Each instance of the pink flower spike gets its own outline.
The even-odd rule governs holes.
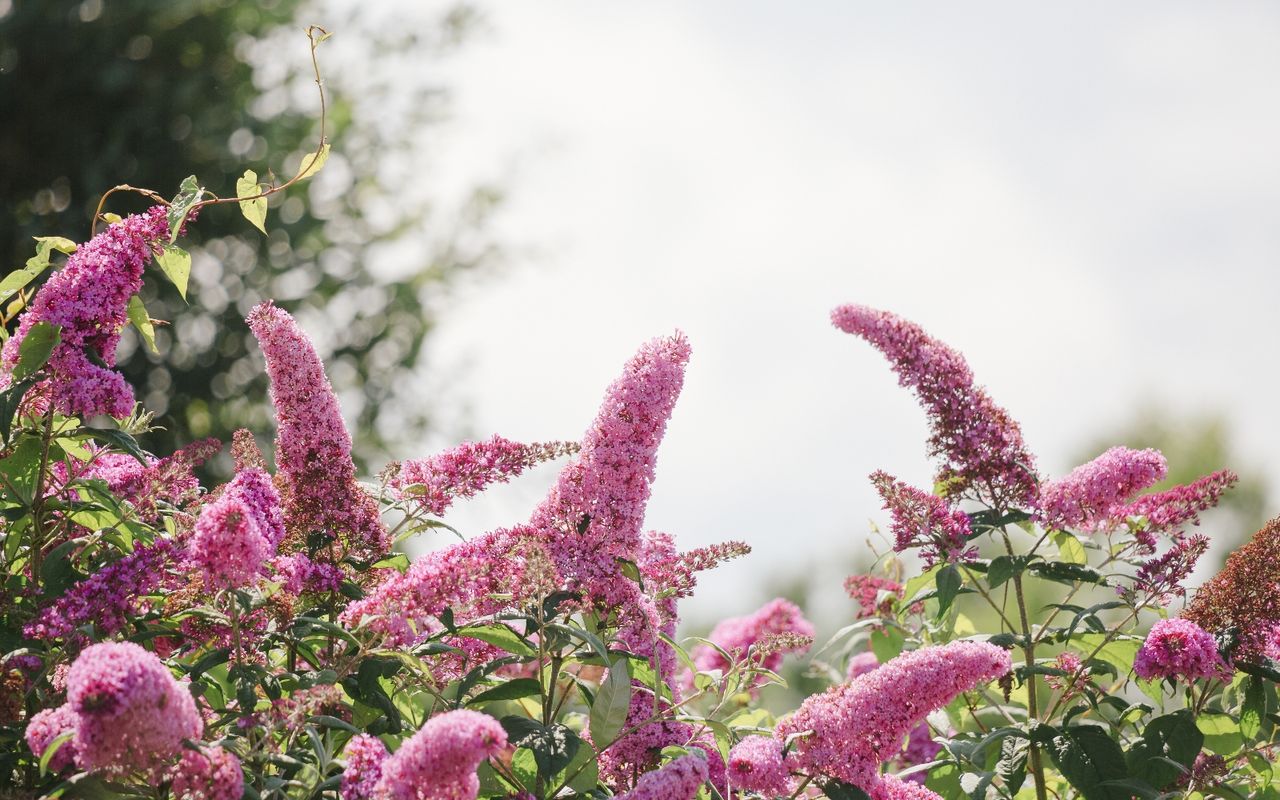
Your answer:
[[[847,683],[806,699],[794,715],[778,724],[774,736],[781,741],[794,734],[803,734],[795,740],[797,766],[818,775],[834,777],[869,791],[876,785],[880,764],[898,754],[905,737],[931,713],[961,694],[1010,672],[1011,659],[1007,651],[985,642],[959,641],[905,653]]]
[[[635,788],[628,792],[616,796],[617,800],[692,800],[708,777],[708,765],[706,759],[697,755],[690,754],[679,757],[657,770],[643,774],[636,783]]]
[[[1233,671],[1220,656],[1214,637],[1190,620],[1175,618],[1159,620],[1153,625],[1144,643],[1135,656],[1134,671],[1141,679],[1181,678],[1188,680],[1207,678],[1228,679]]]
[[[164,206],[156,206],[141,214],[131,215],[111,225],[73,252],[64,267],[56,271],[34,296],[2,351],[3,385],[8,386],[20,352],[21,343],[34,325],[43,321],[60,328],[60,342],[47,362],[49,396],[55,409],[68,416],[92,417],[101,414],[121,418],[130,415],[135,403],[133,392],[120,373],[114,371],[119,334],[126,323],[128,300],[141,289],[144,269],[160,241],[168,242],[169,229]]]
[[[249,585],[255,581],[271,553],[271,546],[261,530],[253,511],[236,493],[227,492],[201,510],[187,555],[203,572],[207,586],[218,589],[237,588]]]
[[[754,792],[770,797],[787,795],[791,793],[789,770],[784,762],[781,743],[774,739],[763,736],[749,736],[734,746],[730,752],[727,768],[731,790]]]
[[[891,530],[895,536],[894,550],[900,552],[919,547],[927,568],[940,561],[952,562],[973,560],[977,555],[976,548],[967,546],[972,533],[969,517],[962,511],[951,507],[942,498],[911,486],[881,471],[871,474],[871,479],[891,516]]]
[[[180,760],[172,775],[171,796],[176,800],[239,800],[244,792],[243,774],[238,756],[218,746],[204,746],[198,750],[184,749]]]
[[[522,444],[495,435],[487,441],[476,443],[468,442],[428,458],[403,461],[389,484],[402,498],[437,516],[443,515],[456,498],[471,498],[491,484],[504,483],[537,464],[577,452],[579,447],[577,443],[561,442]]]
[[[1217,505],[1223,493],[1238,481],[1238,476],[1230,470],[1221,470],[1202,477],[1191,483],[1140,497],[1127,505],[1114,509],[1112,524],[1119,524],[1127,518],[1146,518],[1145,531],[1150,532],[1171,532],[1186,523],[1198,524],[1200,513]]]
[[[495,718],[481,713],[467,710],[457,710],[444,713],[432,718],[400,747],[398,751],[383,762],[374,796],[385,796],[393,800],[475,800],[480,788],[476,771],[480,764],[501,752],[507,746],[507,734]]]
[[[357,734],[347,744],[345,750],[346,767],[343,773],[341,788],[341,800],[376,800],[375,790],[381,777],[383,763],[389,755],[386,748],[379,738],[366,734]]]
[[[579,454],[561,472],[555,486],[533,515],[530,524],[546,532],[552,557],[563,576],[581,585],[592,600],[615,606],[614,588],[623,581],[616,559],[634,560],[641,547],[643,517],[655,471],[656,453],[683,382],[691,347],[682,333],[670,337],[654,339],[643,346],[609,388],[597,416],[583,438]]]
[[[916,324],[890,313],[859,305],[845,305],[832,311],[833,325],[845,332],[859,336],[881,351],[891,363],[901,385],[913,389],[928,414],[932,433],[929,443],[930,453],[944,461],[937,478],[946,488],[948,496],[957,496],[970,490],[998,505],[1029,507],[1035,504],[1037,480],[1034,458],[1025,447],[1019,425],[980,388],[973,386],[973,375],[961,354],[928,335]]]
[[[708,639],[737,659],[748,659],[767,670],[776,671],[787,652],[804,652],[812,641],[815,629],[795,604],[783,598],[776,598],[750,615],[725,619],[714,628]],[[702,644],[692,654],[699,671],[726,670],[732,666],[718,651]],[[796,637],[794,646],[775,649],[766,645],[768,637],[789,636]],[[758,681],[763,680],[763,676],[757,676]],[[758,652],[763,645],[765,652]]]
[[[1137,493],[1163,479],[1167,473],[1167,464],[1164,456],[1154,449],[1137,450],[1121,447],[1113,447],[1091,461],[1075,468],[1065,478],[1043,484],[1040,493],[1041,518],[1046,526],[1058,529],[1094,530],[1105,525],[1116,513],[1120,506]]]
[[[367,559],[384,554],[390,546],[387,533],[381,522],[376,501],[358,485],[351,453],[352,442],[341,415],[338,401],[311,341],[287,313],[268,301],[254,307],[246,321],[262,347],[271,384],[270,394],[277,416],[277,465],[284,484],[285,515],[291,528],[304,537],[316,530],[331,538],[340,538],[356,556]]]

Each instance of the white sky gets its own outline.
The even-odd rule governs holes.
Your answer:
[[[1216,409],[1230,416],[1250,463],[1280,476],[1275,308],[1280,295],[1280,92],[1280,8],[1271,3],[1003,3],[487,2],[490,32],[468,44],[442,77],[456,92],[455,114],[435,179],[445,185],[498,175],[511,193],[496,234],[521,248],[504,274],[460,293],[431,344],[430,361],[450,396],[468,398],[470,431],[528,440],[580,437],[605,388],[641,341],[680,327],[695,347],[685,387],[662,450],[648,522],[688,546],[744,538],[756,553],[706,580],[690,614],[745,613],[759,600],[763,576],[810,571],[837,590],[873,519],[884,520],[865,476],[878,467],[928,486],[924,418],[876,351],[828,326],[827,311],[842,302],[863,302],[902,313],[963,352],[990,393],[1019,420],[1044,469],[1059,473],[1084,440],[1125,420],[1148,397],[1176,410]],[[551,478],[541,473],[460,510],[452,520],[470,532],[522,520]]]

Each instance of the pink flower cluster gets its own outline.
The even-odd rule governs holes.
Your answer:
[[[134,410],[134,394],[122,375],[113,370],[121,330],[126,323],[128,300],[141,288],[143,272],[158,243],[167,239],[170,233],[164,206],[157,206],[142,214],[131,215],[109,227],[73,252],[64,267],[53,274],[32,299],[17,328],[3,348],[3,366],[8,374],[17,364],[22,342],[33,326],[42,321],[61,328],[61,340],[48,361],[49,389],[53,407],[63,414],[87,418],[101,414],[124,418]]]
[[[589,599],[609,607],[620,605],[619,590],[626,591],[617,559],[634,560],[640,549],[644,513],[654,476],[657,450],[682,385],[690,350],[688,340],[680,334],[650,341],[625,365],[623,373],[609,388],[597,416],[583,438],[579,455],[562,470],[555,486],[533,515],[530,523],[548,537],[549,552],[561,575],[585,592]]]
[[[305,592],[327,593],[339,591],[346,576],[338,566],[320,561],[314,561],[304,553],[298,553],[277,557],[271,561],[271,566],[275,573],[275,579],[280,581],[285,591],[295,595]]]
[[[862,619],[878,616],[892,616],[895,601],[902,598],[903,586],[895,581],[884,577],[869,574],[851,575],[845,580],[844,587],[847,594],[859,604],[859,610],[855,618]]]
[[[682,756],[670,762],[659,769],[642,775],[632,790],[616,796],[618,800],[692,800],[708,777],[708,766],[705,758],[691,754]]]
[[[933,734],[927,721],[923,721],[910,731],[905,745],[894,759],[903,768],[925,763],[933,760],[942,747],[933,741]],[[847,667],[847,680],[851,681],[860,676],[879,668],[880,662],[873,652],[861,652],[851,658]],[[906,779],[911,782],[923,782],[923,773],[917,773]]]
[[[934,710],[944,706],[960,694],[1008,673],[1012,667],[1009,653],[986,642],[960,641],[905,653],[887,663],[825,693],[808,697],[794,715],[779,724],[774,735],[782,740],[793,734],[805,734],[796,740],[797,766],[813,773],[837,778],[868,791],[879,781],[879,764],[897,754],[905,737]]]
[[[57,707],[43,709],[30,718],[25,734],[25,740],[31,752],[37,757],[41,757],[50,745],[57,739],[65,734],[72,734],[71,738],[63,742],[48,763],[48,768],[54,775],[76,765],[76,744],[74,736],[78,716],[72,707],[65,704]]]
[[[890,313],[859,305],[845,305],[832,311],[832,321],[837,328],[865,339],[889,359],[902,385],[913,389],[929,415],[932,434],[929,442],[930,452],[944,461],[937,480],[947,487],[948,496],[956,496],[971,490],[999,505],[1029,507],[1035,503],[1037,481],[1034,460],[1024,444],[1019,425],[980,388],[974,386],[971,371],[961,354],[928,335],[917,325]]]
[[[203,570],[207,586],[215,588],[237,588],[252,584],[259,576],[285,535],[285,530],[280,498],[268,474],[263,469],[249,468],[240,471],[217,498],[202,508],[188,548],[188,558]]]
[[[484,442],[475,443],[468,442],[425,459],[403,461],[389,484],[401,496],[433,515],[442,516],[455,499],[472,497],[491,484],[504,483],[537,464],[577,452],[578,443],[556,442],[521,444],[496,435]]]
[[[967,561],[976,557],[977,549],[967,546],[972,533],[969,517],[962,511],[950,507],[944,499],[911,486],[881,471],[871,474],[871,479],[891,516],[890,528],[895,537],[894,550],[900,552],[919,547],[927,568],[940,561]]]
[[[367,629],[383,634],[390,646],[407,646],[419,642],[440,627],[434,619],[446,609],[452,609],[456,620],[463,622],[497,609],[489,597],[498,592],[513,592],[521,597],[525,579],[527,547],[540,547],[529,528],[497,530],[431,553],[417,559],[405,573],[394,574],[366,597],[349,605],[340,618],[347,625],[363,623]]]
[[[727,768],[730,790],[752,792],[769,797],[785,796],[793,792],[788,768],[783,757],[782,744],[773,738],[762,736],[748,736],[730,750]]]
[[[1151,533],[1174,531],[1186,523],[1198,524],[1200,513],[1217,505],[1223,493],[1238,481],[1238,476],[1230,470],[1221,470],[1202,477],[1191,483],[1140,497],[1127,505],[1115,510],[1112,524],[1118,524],[1128,518],[1146,518],[1144,530]]]
[[[1164,554],[1141,563],[1135,574],[1134,589],[1156,596],[1161,604],[1165,605],[1174,597],[1183,597],[1186,593],[1183,583],[1192,573],[1198,560],[1208,549],[1208,538],[1201,534],[1193,534],[1178,539]]]
[[[479,765],[489,758],[497,755],[507,746],[507,735],[496,719],[482,713],[466,710],[456,710],[437,715],[429,720],[392,755],[381,763],[381,774],[373,794],[393,800],[474,800],[478,794],[479,782],[476,772]]]
[[[198,739],[203,731],[203,723],[187,687],[177,681],[155,655],[130,642],[95,644],[85,649],[71,666],[67,676],[67,707],[74,716],[74,757],[76,766],[83,769],[119,773],[135,770],[159,770],[181,753],[184,739]],[[68,718],[65,710],[59,718],[60,724]]]
[[[181,759],[172,776],[171,795],[175,800],[239,800],[244,792],[244,779],[239,759],[232,753],[220,747],[206,746],[197,750],[187,749],[183,751]]]
[[[344,751],[346,762],[341,784],[341,800],[374,800],[376,790],[382,774],[382,765],[388,755],[385,745],[376,737],[366,734],[358,734],[348,741]]]
[[[155,591],[164,584],[168,576],[167,570],[181,552],[173,540],[161,538],[151,545],[144,545],[103,567],[69,589],[51,605],[41,610],[38,616],[24,627],[24,633],[31,638],[45,640],[78,638],[77,627],[93,622],[99,635],[109,635],[123,629],[129,619],[138,613],[143,597]]]
[[[1113,447],[1091,461],[1077,467],[1064,478],[1042,484],[1040,494],[1041,518],[1046,526],[1057,529],[1093,530],[1114,516],[1123,504],[1136,494],[1163,479],[1167,473],[1167,464],[1164,456],[1154,449],[1134,450],[1123,447]]]
[[[802,652],[808,649],[814,635],[814,628],[795,604],[783,598],[776,598],[749,615],[721,620],[707,638],[737,660],[746,660],[773,672],[780,666],[786,652]],[[700,671],[725,670],[732,666],[716,648],[701,645],[693,653],[694,662]],[[759,652],[759,646],[771,637],[788,634],[797,637],[795,646],[781,649],[765,648],[766,652]]]
[[[1214,637],[1190,620],[1175,618],[1159,620],[1153,625],[1144,643],[1135,657],[1134,671],[1142,679],[1179,678],[1194,680],[1202,678],[1228,679],[1233,672],[1220,655]]]
[[[262,348],[271,385],[270,395],[277,415],[277,465],[283,480],[286,517],[291,527],[304,537],[314,531],[343,541],[351,553],[365,559],[385,554],[390,544],[375,500],[358,485],[351,453],[352,444],[335,395],[311,341],[288,314],[268,301],[255,307],[246,320]]]

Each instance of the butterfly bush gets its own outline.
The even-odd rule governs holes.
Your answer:
[[[693,347],[681,332],[644,341],[622,367],[578,441],[551,430],[530,444],[495,436],[401,459],[363,477],[320,351],[288,311],[268,300],[253,307],[244,324],[260,346],[274,416],[260,426],[163,454],[146,452],[151,420],[114,367],[115,348],[130,326],[147,335],[139,299],[151,257],[171,258],[200,207],[219,203],[190,180],[170,203],[108,224],[63,260],[42,243],[52,271],[13,320],[0,359],[0,490],[5,510],[0,630],[0,793],[7,797],[108,796],[212,800],[340,797],[344,800],[644,800],[1037,798],[1203,795],[1265,797],[1278,751],[1275,694],[1280,652],[1280,520],[1269,523],[1197,589],[1191,579],[1215,535],[1195,529],[1238,479],[1226,468],[1172,489],[1157,487],[1170,468],[1162,453],[1118,446],[1058,477],[1040,470],[1015,418],[988,395],[960,353],[907,319],[862,305],[839,305],[832,322],[878,350],[925,410],[936,485],[918,488],[878,470],[870,478],[883,506],[867,551],[845,583],[847,608],[818,617],[800,601],[809,584],[766,603],[748,576],[723,592],[723,619],[686,618],[684,606],[707,569],[737,570],[752,548],[742,540],[688,547],[684,531],[652,531],[645,514],[660,473],[658,453],[684,387]],[[454,529],[453,506],[505,481],[538,482],[537,464],[561,462],[541,501],[486,532]],[[226,482],[200,479],[208,462],[232,471]],[[840,425],[868,425],[856,407]]]

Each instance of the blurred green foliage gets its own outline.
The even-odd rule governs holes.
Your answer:
[[[355,416],[362,465],[382,459],[390,442],[412,441],[427,423],[428,410],[409,381],[439,307],[439,290],[461,274],[494,261],[496,251],[484,224],[500,197],[491,187],[466,188],[451,209],[403,192],[409,181],[421,187],[425,176],[412,174],[449,98],[443,88],[405,79],[405,65],[425,66],[458,46],[477,16],[464,5],[408,12],[419,16],[392,27],[354,5],[342,14],[288,0],[0,0],[0,104],[8,119],[0,129],[0,251],[12,269],[32,254],[32,235],[87,239],[93,210],[105,190],[123,182],[171,196],[190,173],[218,196],[234,196],[236,179],[248,168],[282,182],[319,140],[319,104],[302,29],[313,22],[336,34],[319,49],[328,97],[328,133],[334,152],[320,177],[272,199],[265,237],[242,219],[234,205],[207,208],[188,239],[195,256],[188,311],[172,285],[149,277],[143,298],[152,318],[178,321],[157,331],[161,355],[147,354],[130,332],[121,350],[122,368],[164,430],[146,444],[158,453],[204,435],[225,438],[239,426],[267,435],[271,422],[260,358],[242,319],[259,300],[273,297],[312,330],[349,414]],[[116,193],[106,209],[124,215],[149,204],[139,195]],[[413,100],[394,109],[380,99],[413,82]]]

